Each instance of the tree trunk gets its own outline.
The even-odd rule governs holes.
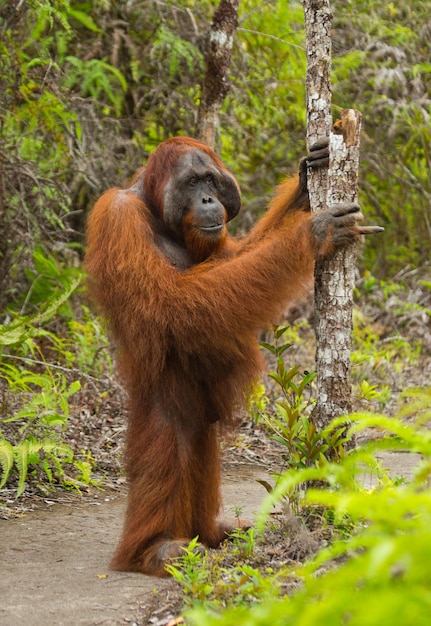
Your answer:
[[[331,69],[331,36],[332,16],[328,0],[303,0],[306,34],[307,71],[306,84],[307,124],[307,143],[309,148],[318,138],[330,136],[330,160],[329,169],[309,173],[309,192],[312,211],[320,210],[331,204],[339,202],[356,200],[359,155],[360,113],[353,111],[343,111],[341,123],[335,125],[332,133],[330,73]],[[315,274],[315,299],[316,319],[315,328],[317,344],[316,355],[317,383],[317,402],[312,418],[318,430],[326,427],[333,417],[350,413],[351,407],[350,358],[352,320],[352,298],[354,282],[356,246],[352,246],[347,249],[337,252],[332,258],[316,263]]]
[[[210,146],[214,147],[218,121],[218,113],[230,88],[230,84],[227,75],[231,57],[234,33],[238,25],[238,12],[239,0],[221,0],[213,18],[207,45],[206,71],[202,87],[202,92],[199,110],[196,135],[198,139]]]
[[[350,357],[351,345],[353,292],[355,275],[356,244],[338,251],[335,255],[316,264],[315,273],[315,307],[316,313],[315,328],[317,343],[316,353],[317,381],[317,404],[313,413],[313,420],[318,429],[324,428],[333,417],[351,413]],[[357,110],[343,110],[340,124],[336,132],[330,133],[330,163],[328,173],[327,205],[357,200],[357,188],[359,157],[359,141],[361,125],[361,115]]]
[[[305,19],[307,68],[306,77],[307,144],[308,148],[320,138],[329,136],[332,127],[331,104],[332,95],[330,78],[331,68],[331,33],[332,16],[328,0],[303,0]],[[309,172],[308,179],[308,185],[311,206],[313,211],[324,209],[326,204],[328,173],[325,168]]]

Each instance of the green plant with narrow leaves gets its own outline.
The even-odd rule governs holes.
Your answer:
[[[184,554],[176,559],[170,564],[166,565],[166,570],[176,581],[180,583],[185,594],[198,600],[204,602],[213,587],[209,581],[209,570],[205,566],[207,558],[199,543],[199,538],[195,537],[189,544],[183,548]]]
[[[36,249],[33,280],[21,308],[37,309],[30,315],[13,314],[9,324],[0,324],[0,383],[3,395],[0,417],[0,463],[2,470],[0,486],[4,486],[18,476],[16,491],[18,498],[23,492],[29,477],[43,488],[44,482],[78,486],[79,482],[91,482],[91,459],[83,453],[83,458],[76,458],[72,449],[63,439],[69,416],[69,400],[80,388],[80,382],[75,376],[80,373],[74,367],[74,373],[66,366],[72,357],[64,348],[65,341],[48,328],[55,315],[74,316],[70,300],[82,280],[81,274],[75,270],[69,271],[58,266],[51,257],[44,258],[40,251]],[[56,362],[51,364],[46,359],[46,352],[55,352]],[[65,466],[74,466],[76,477],[67,476]],[[60,365],[62,359],[66,365]]]
[[[206,612],[217,611],[222,607],[231,606],[239,607],[253,604],[257,597],[263,600],[277,597],[280,593],[281,582],[270,567],[260,571],[252,567],[245,561],[253,552],[255,544],[254,532],[250,530],[246,531],[238,530],[231,535],[233,539],[230,550],[223,546],[220,551],[211,556],[196,550],[198,543],[198,538],[194,539],[184,550],[184,554],[173,561],[166,569],[180,585],[183,593],[186,607],[195,609],[201,606]],[[223,563],[224,553],[227,549],[233,555],[236,565],[232,568],[225,567]]]
[[[272,353],[276,360],[276,369],[268,374],[277,384],[276,391],[282,397],[275,402],[275,409],[273,413],[265,412],[261,415],[274,434],[273,438],[286,447],[286,453],[283,457],[287,467],[299,468],[306,467],[323,462],[327,458],[341,458],[344,453],[344,446],[346,442],[345,429],[341,427],[335,431],[326,429],[322,431],[318,431],[310,416],[314,402],[310,397],[306,397],[305,393],[310,387],[317,373],[306,371],[300,374],[300,366],[294,366],[288,369],[282,356],[291,348],[293,344],[283,342],[283,337],[288,327],[281,326],[274,329],[274,343],[261,343],[261,346]]]
[[[59,482],[68,482],[75,485],[74,481],[64,481],[65,475],[64,465],[74,463],[74,452],[67,444],[51,439],[36,439],[30,436],[16,444],[12,444],[0,435],[0,464],[2,468],[2,477],[0,481],[0,489],[6,484],[14,469],[18,472],[18,482],[16,492],[16,498],[24,492],[29,471],[33,468],[39,468],[44,474],[49,484],[53,484],[54,478]],[[89,478],[87,482],[92,482]]]
[[[119,117],[121,113],[124,100],[124,94],[127,90],[127,82],[125,78],[119,70],[103,60],[97,59],[83,60],[73,56],[69,56],[65,59],[70,67],[67,77],[64,82],[65,87],[72,88],[78,85],[84,96],[92,96],[97,102],[103,95],[111,105],[116,116]],[[107,115],[110,111],[109,107],[104,111]]]
[[[34,353],[35,349],[34,339],[37,337],[53,337],[52,333],[44,329],[44,324],[50,320],[54,315],[69,299],[71,295],[77,288],[81,281],[82,277],[79,273],[73,277],[71,281],[65,282],[64,286],[60,293],[47,305],[40,308],[37,312],[30,316],[16,315],[9,324],[0,324],[0,348],[2,348],[3,357],[9,354],[3,350],[23,346]]]

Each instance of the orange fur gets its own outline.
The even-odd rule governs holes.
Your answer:
[[[199,535],[202,544],[215,548],[224,536],[217,519],[220,504],[218,428],[234,425],[237,410],[244,402],[246,391],[263,366],[257,339],[258,331],[277,318],[287,303],[302,297],[310,287],[316,252],[310,232],[310,215],[307,195],[300,190],[297,178],[284,182],[278,190],[267,212],[246,237],[237,240],[224,233],[222,243],[209,250],[199,241],[200,257],[212,254],[198,263],[192,260],[179,270],[171,259],[180,254],[187,260],[189,251],[184,243],[170,240],[163,228],[163,192],[181,156],[196,149],[204,152],[220,171],[227,171],[213,151],[194,140],[183,138],[167,141],[158,148],[157,159],[150,159],[146,169],[139,170],[129,189],[109,189],[96,203],[88,219],[86,267],[88,271],[90,293],[108,322],[118,348],[119,366],[130,395],[130,411],[126,444],[126,466],[130,483],[128,505],[122,538],[112,562],[112,568],[163,576],[165,560],[179,551],[181,543]],[[162,235],[164,248],[157,244]]]
[[[203,236],[199,231],[192,227],[192,222],[189,218],[189,216],[185,216],[183,221],[184,229],[184,242],[186,247],[191,253],[192,258],[194,263],[199,263],[207,259],[212,255],[216,255],[226,247],[226,240],[228,235],[226,226],[225,226],[221,235],[219,235],[215,241],[211,237]]]

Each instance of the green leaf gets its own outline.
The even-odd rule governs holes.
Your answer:
[[[275,355],[277,352],[277,348],[273,345],[269,343],[263,342],[262,343],[261,341],[260,346],[269,351],[273,354]]]
[[[23,323],[18,325],[12,323],[10,326],[4,325],[0,325],[0,345],[9,346],[22,343],[26,337],[28,332]]]
[[[94,32],[102,32],[101,30],[94,21],[91,16],[81,11],[75,9],[69,8],[67,13],[73,18],[79,22],[84,26],[90,30]]]
[[[5,484],[9,476],[11,471],[14,464],[14,452],[13,447],[6,439],[2,438],[0,440],[0,463],[2,467],[2,478],[0,482],[0,490]]]
[[[287,326],[278,326],[275,331],[275,336],[277,340],[287,331],[289,327]]]
[[[41,246],[37,246],[33,255],[33,260],[37,271],[40,275],[48,277],[53,277],[57,278],[60,274],[59,268],[54,258],[43,250]]]
[[[17,491],[17,498],[22,494],[24,490],[28,471],[28,467],[30,443],[27,439],[14,447],[14,455],[15,463],[19,473],[19,479]]]

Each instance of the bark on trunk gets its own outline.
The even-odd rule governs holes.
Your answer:
[[[321,137],[330,137],[330,162],[328,170],[309,172],[309,189],[312,211],[324,209],[327,205],[339,202],[356,200],[359,155],[360,113],[351,110],[343,111],[341,123],[336,125],[332,133],[330,73],[331,69],[331,37],[332,15],[328,0],[303,0],[306,34],[307,74],[306,81],[307,125],[307,143],[309,147]],[[316,319],[315,328],[317,344],[316,355],[317,383],[317,402],[312,418],[318,430],[324,428],[335,417],[351,412],[350,356],[352,321],[352,296],[354,283],[356,246],[352,246],[315,265],[315,299]]]
[[[333,417],[350,413],[352,408],[351,399],[350,367],[353,294],[357,245],[351,245],[315,265],[315,306],[316,314],[315,329],[317,341],[316,355],[317,379],[317,403],[313,416],[313,420],[318,429],[324,428]],[[357,201],[357,190],[359,155],[359,143],[361,124],[361,115],[357,110],[343,110],[340,124],[336,132],[330,133],[330,160],[328,176],[327,205],[348,201]]]
[[[239,0],[221,0],[219,5],[214,15],[209,34],[207,49],[206,66],[206,71],[202,87],[202,92],[199,110],[196,135],[198,139],[210,146],[214,147],[218,123],[218,117],[219,111],[230,88],[230,84],[227,75],[231,57],[234,33],[238,25],[238,12]]]
[[[332,127],[331,106],[332,95],[330,78],[331,68],[331,35],[332,15],[328,0],[303,0],[303,5],[305,17],[307,67],[306,78],[307,143],[308,148],[320,138],[329,136]],[[324,168],[319,170],[309,172],[308,185],[312,210],[317,211],[326,207],[328,171]]]

